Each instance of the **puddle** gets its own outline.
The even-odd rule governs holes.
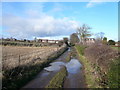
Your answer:
[[[71,61],[66,64],[66,66],[68,73],[76,74],[80,69],[81,65],[82,66],[78,60],[76,59],[71,59]]]
[[[71,48],[68,48],[69,53],[71,50]]]
[[[79,71],[81,66],[82,66],[78,60],[76,59],[71,59],[70,62],[66,63],[62,62],[55,62],[51,63],[49,67],[44,68],[44,70],[51,72],[52,71],[56,71],[60,70],[62,66],[65,66],[67,69],[68,73],[72,73],[75,74]]]
[[[68,52],[67,52],[64,54],[59,58],[58,58],[56,62],[50,63],[50,66],[49,66],[45,68],[44,69],[43,71],[38,74],[36,78],[23,87],[24,88],[44,88],[54,76],[57,72],[59,72],[60,69],[64,66],[66,67],[68,72],[68,76],[66,78],[64,85],[65,89],[67,87],[76,87],[80,86],[80,81],[83,77],[82,76],[80,80],[79,78],[80,72],[81,71],[80,68],[82,66],[78,60],[73,58],[73,60],[72,58],[69,62],[65,62],[65,60],[68,54]],[[70,51],[70,48],[67,50]]]
[[[44,70],[49,71],[49,72],[52,71],[56,71],[60,70],[62,66],[65,66],[65,63],[63,62],[55,62],[51,63],[49,67],[44,68]]]
[[[49,72],[44,72],[44,74],[43,72],[41,76],[43,77],[44,76],[48,76],[49,74]]]

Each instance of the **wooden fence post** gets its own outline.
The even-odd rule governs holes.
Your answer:
[[[20,56],[19,54],[18,66],[20,66]]]

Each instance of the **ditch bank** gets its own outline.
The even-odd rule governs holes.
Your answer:
[[[43,68],[48,66],[49,64],[50,63],[60,56],[69,48],[66,47],[61,48],[58,52],[54,52],[53,54],[48,57],[47,58],[42,64],[41,62],[33,63],[33,64],[29,66],[25,65],[8,70],[4,71],[3,72],[2,87],[3,90],[9,90],[7,89],[12,90],[18,90],[22,87],[28,82],[34,78],[34,76],[36,76],[39,72],[43,70]]]
[[[117,52],[113,50],[108,46],[104,45],[99,45],[95,44],[86,48],[84,47],[86,46],[78,45],[75,46],[77,51],[79,54],[80,59],[84,66],[85,76],[86,83],[88,88],[116,88],[120,87],[119,84],[119,75],[118,77],[119,73],[118,69],[119,67],[119,56]]]

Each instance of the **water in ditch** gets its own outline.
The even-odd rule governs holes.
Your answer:
[[[49,71],[55,71],[60,70],[61,67],[64,66],[67,68],[68,73],[76,74],[80,69],[80,67],[82,67],[81,63],[76,59],[71,59],[68,63],[60,62],[55,62],[51,63],[49,67],[44,68],[44,70],[51,72]]]
[[[61,67],[64,66],[66,67],[68,74],[64,82],[64,87],[62,88],[82,88],[83,87],[84,88],[85,87],[85,83],[83,82],[85,82],[83,77],[84,77],[81,69],[82,67],[81,63],[76,59],[71,59],[68,63],[58,62],[54,62],[50,64],[52,65],[46,68],[44,68],[45,70],[51,72],[52,71],[53,72],[59,70],[60,70]]]
[[[72,58],[74,59],[72,59],[68,62],[64,62],[64,59],[65,61],[67,55],[68,55],[67,51],[65,54],[57,59],[56,62],[51,63],[49,67],[48,65],[48,67],[44,68],[44,70],[38,74],[36,78],[29,83],[24,87],[22,88],[44,88],[54,76],[57,72],[59,72],[60,69],[64,66],[66,67],[68,74],[64,82],[64,87],[62,88],[78,88],[83,87],[85,86],[81,83],[85,81],[83,81],[83,76],[81,76],[82,74],[81,70],[82,66],[80,62],[76,59]]]

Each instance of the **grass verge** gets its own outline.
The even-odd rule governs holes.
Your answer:
[[[69,52],[67,57],[66,58],[66,62],[69,62],[71,59],[71,53]]]
[[[67,74],[67,72],[66,67],[63,67],[52,79],[46,87],[47,88],[62,88],[64,83],[65,78]]]
[[[119,59],[115,59],[110,65],[110,69],[108,71],[108,75],[107,73],[108,79],[108,87],[113,88],[120,88],[120,76],[119,78],[120,73],[119,68],[120,70],[120,59],[118,58]]]
[[[110,46],[112,49],[120,51],[120,47],[114,46]]]
[[[75,47],[80,58],[81,59],[79,59],[82,64],[83,64],[84,68],[85,75],[86,83],[88,88],[100,88],[99,83],[98,84],[99,79],[97,77],[96,79],[94,75],[93,74],[94,70],[95,71],[93,67],[92,67],[90,62],[84,57],[84,51],[86,47],[85,46],[81,46],[77,45]]]

